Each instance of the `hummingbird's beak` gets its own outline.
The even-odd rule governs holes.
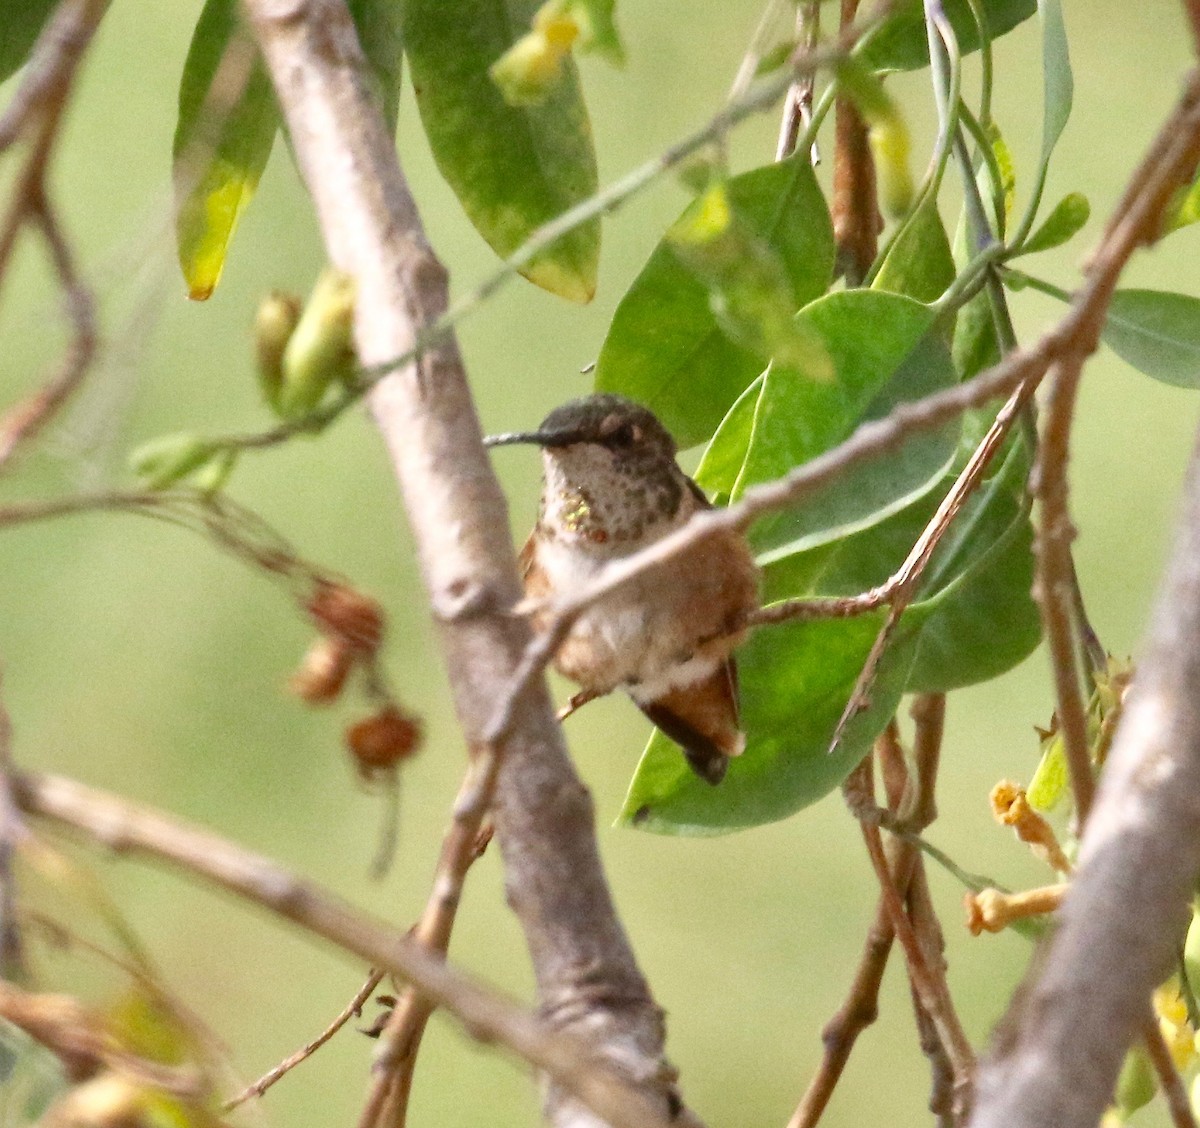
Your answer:
[[[565,447],[585,440],[585,436],[578,430],[540,430],[536,431],[504,433],[485,437],[483,441],[485,446],[491,448],[505,445],[530,444],[544,447]]]

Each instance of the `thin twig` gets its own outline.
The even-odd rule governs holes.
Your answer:
[[[551,1030],[543,1020],[450,967],[386,923],[367,915],[311,882],[300,879],[268,859],[209,832],[130,801],[60,776],[20,773],[11,778],[19,809],[79,832],[97,844],[116,853],[162,862],[259,906],[379,968],[410,983],[460,1021],[467,1033],[480,1042],[499,1044],[545,1072],[604,1119],[621,1128],[672,1128],[671,1122],[656,1102],[626,1084],[596,1051],[572,1034]]]
[[[373,970],[348,1004],[320,1035],[293,1053],[222,1106],[222,1111],[229,1112],[252,1098],[264,1096],[265,1092],[289,1072],[305,1061],[330,1040],[347,1022],[361,1014],[362,1008],[384,977],[385,972]]]
[[[969,1090],[960,1085],[948,1048],[940,1035],[937,1022],[910,981],[911,993],[920,1046],[930,1065],[931,1081],[929,1108],[938,1118],[939,1126],[964,1124],[968,1110]],[[946,998],[950,997],[946,974],[944,935],[933,905],[923,860],[918,855],[909,884],[905,904],[915,932],[927,957],[930,969]],[[967,1080],[973,1084],[973,1076]]]
[[[63,0],[43,28],[32,50],[19,85],[0,117],[0,153],[21,137],[31,119],[62,101],[95,31],[111,0]]]
[[[13,188],[10,207],[0,226],[0,286],[7,272],[18,234],[25,224],[34,224],[40,230],[66,298],[67,312],[73,328],[73,339],[57,371],[40,390],[0,418],[0,469],[20,443],[34,436],[62,406],[84,378],[96,349],[96,329],[93,297],[78,275],[72,254],[47,196],[46,172],[78,68],[110,0],[65,0],[51,16],[36,42],[20,86],[0,119],[0,153],[25,134],[30,133],[29,153]]]
[[[806,75],[796,79],[789,88],[787,93],[776,152],[776,160],[783,160],[795,151],[801,128],[807,128],[812,118],[812,105],[814,90],[814,76]],[[820,0],[805,0],[797,5],[796,22],[797,41],[810,51],[814,49],[819,41],[820,25]],[[810,151],[810,160],[815,167],[820,159],[817,143],[814,138]]]
[[[451,824],[445,835],[429,899],[421,918],[409,936],[432,953],[443,956],[447,953],[467,872],[486,846],[487,836],[482,828],[495,788],[500,757],[485,750],[474,758],[455,805]],[[359,1121],[360,1128],[370,1128],[385,1124],[403,1128],[418,1053],[426,1024],[434,1008],[431,1002],[410,986],[401,995],[384,1025],[374,1062],[370,1091]]]
[[[1086,700],[1080,677],[1074,625],[1074,569],[1071,546],[1075,534],[1068,512],[1067,460],[1074,406],[1082,373],[1084,356],[1077,354],[1057,362],[1043,413],[1044,422],[1033,481],[1033,491],[1040,503],[1040,518],[1034,544],[1036,567],[1034,597],[1039,606],[1050,655],[1056,693],[1056,712],[1079,825],[1083,825],[1090,811],[1095,789],[1095,778],[1088,745]]]
[[[970,1094],[975,1063],[974,1053],[962,1029],[945,985],[945,980],[932,972],[927,956],[907,914],[890,872],[878,826],[864,819],[861,826],[864,839],[893,927],[904,951],[910,980],[924,1007],[928,1010],[954,1069],[955,1079],[956,1108],[963,1111],[970,1106]],[[869,759],[855,771],[857,775],[869,770]]]
[[[13,797],[11,785],[12,761],[12,726],[10,717],[2,697],[0,697],[0,979],[18,980],[23,966],[23,945],[18,919],[16,890],[13,872],[16,838],[21,829],[21,818]]]
[[[1152,1013],[1147,1016],[1141,1035],[1149,1058],[1158,1078],[1167,1108],[1175,1128],[1197,1128],[1197,1123],[1186,1086],[1181,1077],[1156,1017]]]
[[[861,285],[878,253],[878,238],[883,226],[877,200],[875,166],[868,142],[868,133],[865,121],[851,98],[842,96],[837,99],[835,114],[835,148],[831,213],[837,253],[837,272],[845,276],[848,286]],[[860,0],[840,0],[840,28],[845,29],[852,26]]]

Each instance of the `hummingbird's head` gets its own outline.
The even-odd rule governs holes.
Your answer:
[[[646,462],[665,460],[673,462],[677,449],[673,438],[651,411],[620,395],[604,393],[586,396],[569,402],[551,411],[535,431],[510,433],[489,437],[485,442],[490,446],[524,443],[539,444],[551,459],[569,455],[571,448],[583,446],[602,449],[621,461]]]
[[[567,403],[548,414],[537,430],[489,437],[488,446],[529,443],[542,447],[545,472],[543,499],[543,522],[612,546],[615,541],[635,540],[676,515],[688,483],[675,461],[676,445],[671,435],[650,410],[616,394],[594,394]]]

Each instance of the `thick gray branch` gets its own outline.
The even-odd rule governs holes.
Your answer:
[[[380,364],[409,350],[417,333],[437,320],[447,305],[446,274],[427,244],[391,141],[364,79],[364,64],[352,24],[342,0],[245,0],[276,88],[332,262],[357,280],[356,340],[363,365]],[[523,694],[515,723],[505,737],[495,803],[497,832],[505,862],[510,901],[526,932],[544,1010],[555,1024],[585,1034],[665,1104],[670,1087],[662,1064],[663,1024],[616,917],[597,854],[590,797],[571,767],[545,686],[539,681]],[[458,347],[449,334],[419,360],[380,383],[370,396],[370,407],[395,464],[441,637],[460,720],[468,743],[474,748],[529,639],[527,626],[503,613],[520,595],[504,499],[487,460]],[[580,1124],[582,1115],[551,1096],[550,1114],[558,1124]]]
[[[1144,1020],[1150,993],[1169,973],[1188,919],[1188,903],[1200,870],[1200,448],[1189,465],[1179,534],[1148,632],[1145,650],[1083,840],[1078,871],[1067,896],[1039,978],[1031,985],[979,1077],[974,1128],[1093,1128],[1110,1098],[1122,1058]]]

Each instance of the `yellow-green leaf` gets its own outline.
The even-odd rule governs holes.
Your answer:
[[[179,95],[179,113],[173,149],[176,196],[176,231],[179,259],[191,299],[208,299],[219,281],[230,241],[241,215],[255,191],[270,154],[280,118],[274,95],[256,48],[241,26],[237,0],[207,0],[195,30],[183,71]]]

